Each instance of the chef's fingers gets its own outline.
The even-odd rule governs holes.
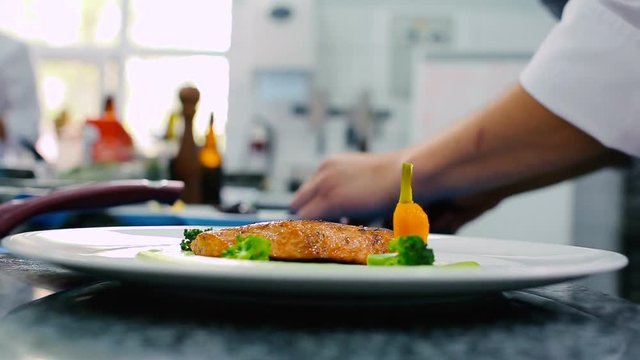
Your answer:
[[[296,213],[316,195],[320,188],[321,183],[323,176],[318,173],[304,183],[298,190],[295,194],[290,204],[290,210]]]
[[[341,215],[340,207],[335,204],[333,204],[321,193],[317,193],[315,196],[297,211],[298,216],[303,219],[311,219],[338,220]]]

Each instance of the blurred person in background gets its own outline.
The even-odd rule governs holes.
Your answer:
[[[550,33],[520,76],[519,82],[500,97],[474,113],[470,114],[442,133],[419,144],[390,153],[368,154],[359,153],[338,155],[324,161],[316,172],[295,194],[290,208],[302,218],[319,218],[335,220],[345,217],[362,221],[389,218],[398,199],[402,162],[414,163],[413,193],[415,200],[425,206],[434,232],[452,232],[497,204],[507,196],[558,182],[608,166],[625,163],[632,157],[640,157],[640,0],[571,0],[564,7],[561,20]],[[547,0],[549,6],[563,2]]]
[[[28,46],[22,42],[0,33],[0,159],[8,153],[19,148],[24,143],[34,145],[39,134],[40,109],[33,65]]]

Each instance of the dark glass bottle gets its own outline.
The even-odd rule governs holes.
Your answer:
[[[221,191],[223,184],[223,180],[222,157],[217,146],[214,125],[214,115],[212,112],[206,134],[205,143],[200,152],[199,157],[200,163],[202,170],[202,183],[201,181],[203,203],[217,205],[221,205]]]

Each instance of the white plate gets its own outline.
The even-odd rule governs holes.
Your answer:
[[[50,230],[18,234],[4,240],[3,246],[16,255],[45,261],[110,279],[121,280],[188,295],[237,298],[282,299],[309,301],[337,300],[370,302],[407,301],[433,301],[550,284],[622,268],[627,264],[627,257],[614,252],[578,247],[539,243],[439,235],[431,234],[428,242],[434,250],[437,264],[461,261],[477,261],[480,267],[453,267],[431,266],[403,267],[373,267],[327,263],[266,262],[224,259],[181,255],[179,245],[184,227],[176,227],[123,227]],[[138,256],[141,250],[158,249],[167,260],[146,259]]]

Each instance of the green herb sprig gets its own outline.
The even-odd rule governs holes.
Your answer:
[[[186,251],[191,251],[190,244],[191,246],[192,241],[196,239],[197,235],[204,232],[212,230],[212,228],[208,228],[204,229],[184,229],[183,234],[183,239],[180,244],[181,250]]]

